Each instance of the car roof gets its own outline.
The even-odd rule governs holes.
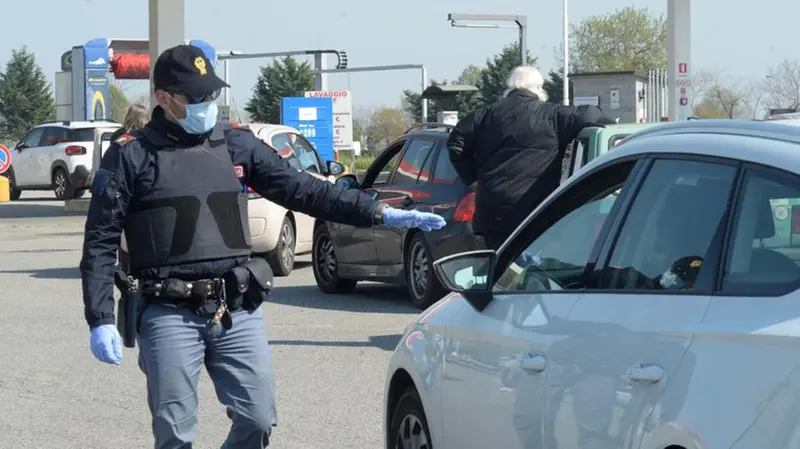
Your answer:
[[[239,126],[242,127],[247,127],[257,135],[263,132],[264,133],[271,134],[275,132],[282,131],[292,132],[299,133],[297,129],[289,126],[278,124],[269,124],[254,122],[253,122]]]
[[[617,159],[648,153],[678,153],[729,158],[766,165],[800,174],[800,127],[796,124],[779,121],[711,120],[670,122],[639,131],[626,139],[625,143],[595,159],[579,170],[576,175]]]
[[[94,120],[90,121],[52,121],[43,123],[34,127],[35,128],[51,126],[58,126],[72,129],[81,128],[112,127],[120,127],[121,125],[117,122],[106,120]]]

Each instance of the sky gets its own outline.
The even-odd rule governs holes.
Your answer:
[[[517,30],[452,28],[446,18],[448,13],[517,14],[528,16],[528,47],[543,72],[555,67],[554,49],[562,40],[562,0],[521,1],[517,0],[406,0],[402,2],[330,0],[278,1],[244,0],[186,0],[186,39],[205,39],[219,51],[268,52],[320,49],[341,49],[347,51],[350,67],[405,64],[424,64],[429,78],[453,80],[469,64],[483,65],[486,59],[517,39]],[[692,69],[713,68],[739,80],[756,80],[765,78],[767,68],[785,59],[800,59],[797,47],[796,21],[800,13],[800,2],[788,0],[761,0],[756,4],[710,0],[692,0]],[[148,37],[148,1],[141,0],[0,0],[3,12],[0,67],[4,67],[13,50],[26,44],[52,83],[62,53],[72,47],[100,37],[141,39]],[[398,106],[403,89],[420,90],[420,71],[401,71],[328,75],[329,89],[351,89],[355,110],[367,110],[381,106]],[[610,12],[630,4],[638,8],[647,7],[653,14],[666,14],[667,0],[639,0],[633,3],[620,0],[569,0],[569,20],[573,25],[590,16]],[[260,67],[272,61],[268,59],[232,60],[230,67],[231,94],[236,106],[241,110],[251,95]],[[134,98],[147,93],[147,81],[125,81],[120,85],[129,97]],[[721,8],[722,3],[738,6]]]

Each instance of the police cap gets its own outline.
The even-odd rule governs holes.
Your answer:
[[[160,55],[155,64],[153,74],[154,89],[159,90],[170,90],[179,92],[191,97],[201,97],[217,93],[224,87],[231,87],[217,76],[211,63],[200,48],[190,45],[179,45],[166,50]]]

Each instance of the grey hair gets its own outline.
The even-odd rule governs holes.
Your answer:
[[[504,94],[504,97],[514,90],[521,89],[526,90],[536,95],[540,100],[544,102],[548,101],[548,96],[544,88],[544,78],[537,68],[532,66],[518,66],[510,74],[507,80],[507,89]]]
[[[131,131],[142,129],[149,121],[149,110],[144,106],[138,103],[130,106],[123,121],[123,126],[126,130]]]

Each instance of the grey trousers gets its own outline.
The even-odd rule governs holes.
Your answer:
[[[272,426],[277,425],[274,378],[271,357],[261,309],[253,311],[238,310],[232,314],[233,327],[226,331],[221,325],[211,326],[209,317],[200,317],[189,309],[150,304],[142,313],[138,339],[140,347],[139,365],[147,378],[148,398],[156,449],[191,449],[196,434],[198,401],[197,388],[200,371],[204,365],[214,384],[218,400],[227,407],[233,425],[221,449],[262,449],[267,447]]]

